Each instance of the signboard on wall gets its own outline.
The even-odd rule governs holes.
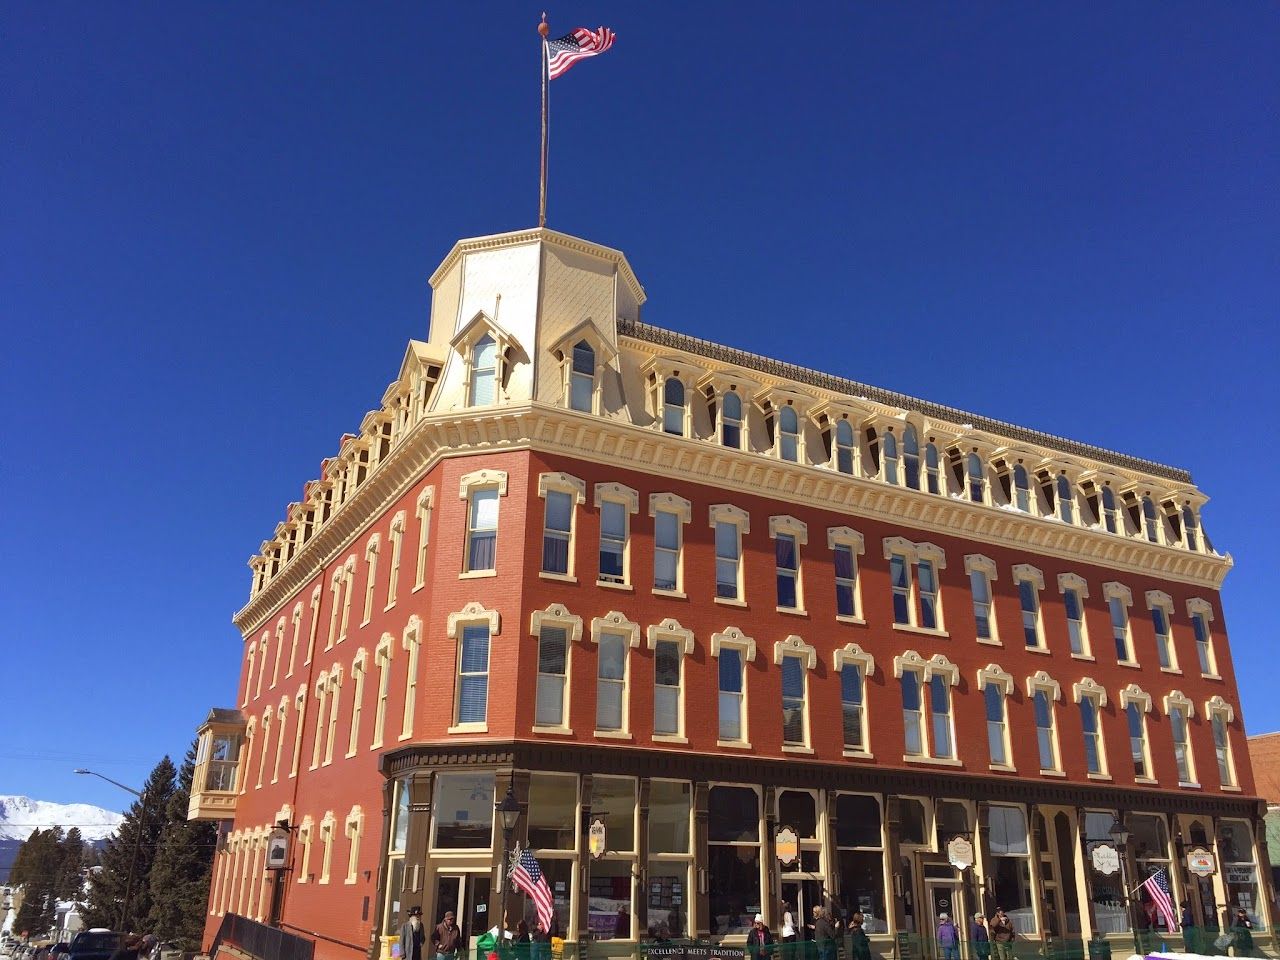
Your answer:
[[[1117,873],[1120,868],[1120,858],[1116,848],[1108,844],[1100,844],[1093,849],[1090,855],[1094,870],[1103,875],[1107,876]]]
[[[957,869],[962,871],[973,866],[974,862],[974,846],[967,838],[957,836],[948,842],[947,851],[949,863]]]
[[[286,868],[288,863],[289,832],[287,828],[275,827],[270,833],[268,838],[265,869],[279,870]]]
[[[799,845],[797,833],[790,826],[783,826],[777,832],[775,836],[776,857],[782,864],[787,865],[795,862],[799,855]]]
[[[1216,859],[1213,853],[1202,847],[1196,847],[1187,853],[1186,857],[1187,867],[1190,873],[1196,876],[1205,877],[1212,876],[1216,871]]]
[[[592,859],[599,859],[607,850],[606,838],[606,826],[602,819],[597,818],[592,820],[589,827],[588,846]]]

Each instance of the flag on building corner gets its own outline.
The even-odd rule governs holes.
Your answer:
[[[554,79],[565,73],[578,61],[601,54],[611,47],[615,39],[614,31],[601,26],[594,32],[580,26],[564,37],[545,42],[549,78]]]
[[[1175,931],[1179,928],[1178,921],[1174,912],[1167,870],[1160,868],[1143,882],[1142,886],[1146,891],[1162,917],[1169,931]]]
[[[536,907],[538,922],[543,931],[550,933],[554,914],[554,904],[551,891],[536,859],[527,848],[520,852],[509,875],[514,887],[533,900]]]

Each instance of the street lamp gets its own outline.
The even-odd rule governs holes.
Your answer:
[[[510,850],[510,840],[520,814],[520,805],[509,785],[503,800],[495,804],[495,811],[501,823],[503,831],[503,856],[498,878],[498,892],[503,894],[505,877]]]
[[[73,772],[80,775],[92,775],[137,796],[141,802],[139,821],[135,834],[135,839],[125,891],[120,913],[118,927],[124,932],[132,895],[132,891],[147,809],[147,790],[139,791],[104,775],[88,769],[78,768]]]
[[[1116,847],[1119,857],[1126,915],[1130,923],[1136,952],[1140,955],[1144,955],[1144,950],[1140,940],[1138,924],[1136,922],[1129,884],[1130,880],[1127,867],[1127,845],[1132,833],[1117,815],[1108,831]]]

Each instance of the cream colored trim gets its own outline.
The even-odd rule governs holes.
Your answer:
[[[690,501],[671,493],[652,493],[649,498],[649,517],[655,517],[658,511],[662,509],[677,513],[680,517],[682,523],[688,523],[691,519],[691,508]]]
[[[681,643],[683,654],[688,655],[693,654],[695,647],[695,639],[693,631],[682,627],[678,621],[672,618],[666,618],[658,624],[649,626],[646,633],[648,650],[656,649],[658,641],[665,639],[675,640]]]
[[[563,626],[567,628],[570,644],[575,644],[581,641],[583,630],[583,622],[581,616],[571,614],[563,604],[553,603],[543,610],[534,611],[530,618],[530,635],[539,637],[543,624]],[[491,635],[497,633],[496,628],[490,626]],[[491,611],[492,616],[497,616],[496,611]],[[456,636],[452,631],[449,636]]]
[[[628,513],[633,514],[638,513],[638,492],[634,489],[619,483],[597,483],[594,487],[594,505],[598,510],[604,501],[615,501],[624,504]]]
[[[750,534],[750,516],[747,511],[729,504],[712,504],[709,508],[709,527],[714,528],[718,522],[730,523],[738,526],[741,534]],[[741,563],[741,553],[739,559]]]
[[[459,491],[459,499],[465,500],[469,497],[473,489],[496,486],[500,497],[507,495],[508,477],[507,471],[490,469],[482,469],[465,474],[460,478]]]
[[[928,542],[916,543],[917,560],[932,560],[938,569],[945,569],[947,565],[945,553],[941,547]],[[940,584],[938,595],[941,598]],[[942,604],[939,599],[939,610]]]
[[[1192,719],[1195,715],[1195,704],[1179,690],[1173,689],[1163,697],[1163,704],[1166,716],[1170,713],[1170,708],[1175,707],[1183,709],[1188,720]],[[1190,734],[1188,730],[1188,744],[1190,741]]]
[[[486,608],[478,602],[472,601],[464,606],[461,610],[449,614],[447,618],[447,636],[452,639],[456,639],[458,635],[457,629],[460,624],[483,621],[488,623],[491,637],[500,634],[500,615],[498,611]],[[417,619],[416,615],[410,620]]]
[[[1045,586],[1044,576],[1041,570],[1029,564],[1018,564],[1013,566],[1012,570],[1014,582],[1029,581],[1035,585],[1038,591],[1042,591]]]
[[[754,662],[756,654],[756,643],[753,637],[747,636],[737,627],[728,626],[723,631],[711,634],[711,656],[718,658],[722,647],[729,646],[741,649],[745,663]]]
[[[565,472],[539,473],[538,488],[538,494],[539,498],[545,498],[549,490],[556,490],[574,495],[576,504],[581,505],[586,501],[586,482]]]
[[[789,654],[800,657],[805,661],[807,669],[815,669],[817,662],[817,653],[814,647],[805,643],[801,637],[793,634],[783,640],[775,642],[774,649],[774,664],[780,666],[784,656]]]
[[[1214,620],[1214,610],[1211,603],[1203,598],[1193,597],[1186,600],[1186,605],[1188,616],[1193,616],[1198,613],[1203,615],[1209,623]]]
[[[1090,677],[1086,676],[1072,686],[1074,702],[1078,704],[1086,697],[1096,699],[1099,708],[1107,707],[1108,699],[1106,690]]]
[[[991,663],[977,671],[977,687],[980,691],[985,689],[987,685],[993,684],[999,687],[1003,696],[1009,696],[1014,688],[1014,678],[997,664]]]
[[[1119,692],[1119,702],[1122,710],[1126,709],[1131,704],[1137,705],[1144,714],[1150,712],[1152,704],[1152,697],[1135,683],[1130,683]]]
[[[927,663],[916,650],[908,650],[893,658],[894,670],[894,677],[899,680],[905,672],[914,671],[923,674]]]
[[[827,528],[827,544],[829,549],[833,549],[838,545],[850,545],[857,556],[865,554],[864,538],[862,534],[847,526]]]
[[[771,539],[776,539],[780,533],[790,534],[795,537],[799,545],[808,545],[808,529],[806,524],[788,515],[781,516],[770,516],[769,521],[769,535]]]
[[[1132,606],[1133,600],[1130,588],[1121,583],[1114,581],[1108,581],[1103,584],[1103,597],[1106,599],[1116,598],[1121,600],[1127,606]]]
[[[959,679],[959,668],[942,654],[935,654],[928,661],[925,668],[925,678],[930,679],[936,675],[943,676],[947,681],[949,686],[957,686]]]
[[[1058,575],[1057,580],[1060,594],[1065,594],[1067,590],[1074,589],[1079,592],[1082,598],[1089,598],[1089,589],[1087,581],[1082,577],[1074,573],[1063,573]]]
[[[598,645],[602,634],[607,633],[621,634],[627,637],[629,647],[638,649],[640,642],[640,626],[618,611],[612,611],[602,617],[593,618],[591,622],[591,641]]]
[[[1052,700],[1058,703],[1061,699],[1061,688],[1059,682],[1048,675],[1046,671],[1041,670],[1027,678],[1026,685],[1028,698],[1034,697],[1036,690],[1042,690],[1052,695]],[[1056,731],[1056,721],[1054,725]]]
[[[836,672],[841,672],[845,663],[852,663],[858,665],[862,670],[864,678],[868,678],[875,674],[875,660],[873,655],[863,650],[859,644],[849,643],[833,651],[833,667]]]
[[[1170,595],[1160,590],[1151,590],[1145,592],[1145,599],[1149,610],[1159,607],[1164,609],[1167,614],[1172,615],[1173,609],[1173,602]]]
[[[981,554],[969,554],[964,557],[964,569],[966,574],[971,574],[976,570],[985,574],[991,582],[998,579],[998,569],[996,563],[991,559]]]

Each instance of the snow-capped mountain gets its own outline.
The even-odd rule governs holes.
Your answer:
[[[122,814],[87,804],[62,804],[32,799],[24,796],[0,795],[0,839],[26,840],[34,830],[61,826],[66,830],[76,826],[86,841],[102,840],[116,831],[123,820]]]

